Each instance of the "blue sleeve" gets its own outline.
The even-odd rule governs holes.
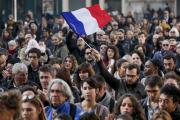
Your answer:
[[[76,112],[74,120],[79,120],[80,119],[80,115],[82,111],[80,107],[78,106],[76,106]]]

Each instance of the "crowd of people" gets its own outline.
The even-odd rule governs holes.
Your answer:
[[[0,26],[1,37],[0,42],[0,103],[1,107],[0,112],[0,119],[3,120],[180,120],[180,35],[180,22],[170,9],[163,9],[163,15],[154,10],[148,17],[144,17],[142,21],[136,21],[130,12],[126,15],[120,14],[112,15],[112,21],[100,31],[88,36],[77,36],[69,27],[61,15],[57,16],[52,16],[48,14],[43,15],[39,22],[35,19],[32,12],[28,11],[24,20],[14,21],[13,16],[10,14],[6,22],[1,21]]]

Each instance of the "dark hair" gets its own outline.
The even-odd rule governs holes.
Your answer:
[[[144,32],[139,32],[138,35],[139,36],[143,34],[146,36],[147,34]]]
[[[146,86],[149,85],[147,86],[153,87],[158,86],[160,89],[163,85],[163,81],[161,77],[157,75],[151,75],[153,76],[148,76],[145,81],[145,86]]]
[[[136,50],[135,49],[132,53],[131,51],[131,57],[133,53],[134,54],[137,54],[140,58],[143,64],[144,62],[144,56],[140,51]]]
[[[35,48],[31,48],[28,52],[28,57],[30,53],[36,53],[38,58],[42,57],[41,56],[41,51],[39,49]]]
[[[163,60],[165,59],[169,59],[167,60],[172,59],[173,59],[174,63],[176,63],[176,59],[174,55],[172,55],[174,54],[169,52],[167,53],[163,56]]]
[[[56,78],[59,78],[67,82],[67,83],[71,88],[72,86],[72,84],[70,74],[71,76],[70,72],[71,71],[69,71],[63,67],[57,70]]]
[[[144,54],[146,53],[146,47],[144,45],[140,44],[139,44],[135,46],[135,50],[139,51],[138,49],[140,46],[143,50]]]
[[[60,64],[58,65],[62,64],[62,59],[60,58],[51,58],[49,62],[50,65],[56,64]]]
[[[114,57],[112,57],[116,60],[120,58],[119,50],[116,46],[112,45],[108,45],[107,49],[106,50],[106,58],[108,61],[107,51],[108,49],[112,49],[114,52]]]
[[[92,76],[92,79],[95,80],[98,87],[100,90],[105,84],[106,86],[106,83],[104,77],[98,74],[94,74],[96,75]]]
[[[8,91],[5,92],[1,93],[0,94],[0,104],[1,106],[0,113],[7,115],[5,114],[10,111],[14,111],[15,114],[14,114],[13,118],[16,119],[20,116],[20,112],[21,100],[21,95],[19,91],[17,90],[12,90]]]
[[[129,70],[136,69],[137,71],[138,76],[140,73],[140,67],[136,64],[128,64],[127,69],[126,67],[126,71],[128,69]]]
[[[24,86],[20,86],[20,90],[22,94],[23,93],[26,91],[32,91],[36,96],[38,94],[37,90],[38,89],[30,85],[22,85]]]
[[[89,78],[88,78],[85,80],[81,81],[81,85],[82,87],[85,82],[89,84],[89,86],[95,89],[99,88],[98,87],[97,82],[91,77]]]
[[[61,113],[62,114],[58,114],[54,119],[63,120],[72,120],[72,117],[69,115]]]
[[[128,62],[128,61],[124,59],[120,59],[116,61],[116,69],[120,68],[121,67],[123,63]]]
[[[178,88],[171,84],[168,84],[164,86],[161,88],[160,94],[164,94],[168,96],[173,98],[173,102],[179,102],[180,98],[180,90]]]
[[[121,106],[123,101],[125,98],[129,98],[131,101],[133,106],[133,110],[132,117],[139,120],[146,120],[145,115],[145,114],[142,107],[135,96],[131,94],[125,94],[119,98],[115,106],[115,113],[116,115],[120,115],[121,114],[120,107]]]
[[[78,88],[80,88],[79,84],[81,81],[80,76],[79,78],[79,73],[80,71],[87,72],[89,76],[90,77],[96,74],[95,73],[95,72],[92,65],[90,63],[84,62],[78,66],[75,77],[75,83]]]
[[[55,70],[51,65],[47,64],[44,65],[39,68],[39,72],[47,72],[51,74],[51,76],[54,76],[55,74]]]
[[[180,82],[180,77],[173,71],[166,73],[165,76],[165,82],[167,78],[168,79],[171,78],[176,80],[177,84],[178,83]]]
[[[157,59],[149,59],[149,60],[158,70],[161,66],[161,64],[159,60]]]
[[[93,112],[88,112],[84,113],[84,114],[80,116],[80,120],[100,120],[97,115]]]

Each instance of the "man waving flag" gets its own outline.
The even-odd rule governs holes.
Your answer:
[[[109,16],[109,15],[105,10],[101,10],[100,6],[97,3],[96,5],[89,7],[79,9],[74,11],[68,12],[63,12],[62,15],[72,30],[80,36],[85,35],[89,35],[99,31],[111,20],[111,16]]]

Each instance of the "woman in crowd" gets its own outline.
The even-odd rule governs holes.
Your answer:
[[[140,52],[135,50],[135,52],[134,50],[131,54],[132,58],[132,63],[135,64],[136,64],[140,67],[141,71],[140,75],[140,79],[143,78],[144,74],[143,76],[144,64],[143,66],[144,62],[144,55],[140,53],[142,52]]]
[[[163,110],[162,110],[155,112],[153,115],[152,120],[172,120],[172,119],[169,113]]]
[[[100,91],[99,90],[95,81],[93,78],[89,78],[87,79],[83,81],[82,80],[81,88],[84,99],[81,103],[77,103],[77,104],[82,110],[83,111],[82,114],[84,114],[88,113],[93,112],[98,116],[100,120],[105,120],[105,116],[106,118],[109,112],[108,109],[104,106],[99,104],[99,103],[96,102],[96,93]]]
[[[29,95],[23,95],[22,98],[22,109],[21,113],[22,117],[22,120],[46,120],[45,112],[44,111],[44,107],[39,98],[35,96],[31,95],[27,96]]]
[[[83,63],[78,66],[77,72],[76,70],[74,81],[76,87],[77,85],[77,87],[80,91],[80,85],[81,81],[82,81],[94,75],[95,73],[95,72],[91,64],[86,62]]]
[[[109,45],[107,48],[105,56],[106,56],[105,63],[107,66],[108,71],[113,74],[114,74],[115,70],[114,71],[115,68],[115,64],[117,59],[118,60],[120,56],[119,53],[119,51],[117,47],[112,45]]]
[[[146,120],[145,114],[142,107],[138,102],[134,95],[130,94],[125,94],[119,98],[115,106],[115,115],[117,115],[117,116],[122,114],[126,114],[130,115],[133,119],[134,120]]]
[[[72,79],[74,74],[74,73],[78,66],[78,64],[76,59],[73,55],[69,55],[65,57],[63,61],[63,67],[69,71],[70,71],[71,77]]]

